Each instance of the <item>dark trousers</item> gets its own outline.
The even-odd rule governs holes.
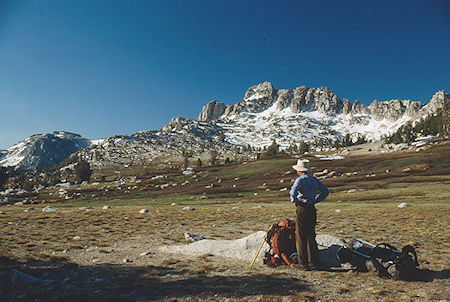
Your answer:
[[[296,223],[295,227],[296,245],[298,255],[299,263],[305,266],[309,265],[320,266],[319,252],[315,238],[316,236],[315,229],[317,216],[316,215],[316,210],[314,206],[305,204],[297,206],[296,213]]]

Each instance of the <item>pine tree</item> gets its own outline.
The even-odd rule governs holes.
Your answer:
[[[275,140],[273,140],[271,145],[267,148],[267,150],[264,155],[264,156],[269,158],[271,157],[275,157],[278,153],[279,149],[279,145],[277,144]]]
[[[308,144],[303,141],[301,141],[299,147],[299,149],[298,150],[300,154],[305,154],[303,153],[309,152],[310,149]]]
[[[202,167],[202,162],[200,158],[198,158],[197,161],[197,167],[200,168]]]
[[[81,160],[75,165],[74,170],[75,168],[76,179],[78,182],[87,181],[89,182],[92,174],[89,163],[87,161],[83,160]]]
[[[9,177],[8,170],[4,167],[0,167],[0,190],[2,190],[7,182]]]

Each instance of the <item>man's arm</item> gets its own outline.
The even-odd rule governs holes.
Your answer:
[[[291,188],[290,193],[290,199],[292,203],[297,203],[298,201],[299,190],[301,189],[301,181],[299,177],[295,180],[295,181]]]
[[[327,186],[318,180],[320,194],[316,199],[314,203],[317,203],[326,199],[329,194],[329,190]]]

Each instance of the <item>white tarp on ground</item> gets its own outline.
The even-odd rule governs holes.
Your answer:
[[[205,239],[189,244],[164,246],[160,247],[161,251],[169,253],[178,253],[199,256],[207,254],[211,254],[217,256],[230,257],[234,259],[239,259],[251,263],[266,234],[266,231],[259,231],[246,237],[235,240],[215,240]],[[339,262],[336,257],[337,250],[344,244],[343,240],[330,235],[323,234],[315,236],[320,252],[320,256],[322,263],[326,265],[339,266]],[[262,259],[265,253],[269,248],[268,244],[264,243],[262,248],[258,256],[256,263],[262,263]]]

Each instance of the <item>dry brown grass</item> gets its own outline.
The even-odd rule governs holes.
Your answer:
[[[401,247],[410,243],[417,249],[421,268],[430,270],[434,280],[411,282],[384,280],[374,275],[351,272],[299,272],[284,268],[270,269],[257,266],[250,270],[240,263],[226,262],[210,255],[187,259],[161,255],[147,257],[127,265],[121,262],[126,255],[116,255],[116,251],[110,251],[119,243],[127,243],[131,249],[139,249],[139,243],[148,241],[154,244],[184,244],[184,232],[200,234],[208,238],[233,239],[240,238],[260,230],[266,230],[272,222],[295,215],[293,206],[289,203],[287,192],[277,190],[288,186],[293,176],[285,175],[292,159],[275,160],[271,165],[280,168],[272,172],[264,170],[265,163],[249,164],[250,173],[242,167],[229,167],[204,170],[195,185],[171,187],[164,191],[151,190],[135,200],[123,199],[117,203],[130,202],[128,206],[102,210],[103,202],[87,201],[94,209],[89,212],[77,209],[82,203],[52,205],[58,209],[55,213],[41,213],[42,205],[35,206],[38,210],[24,213],[25,206],[0,207],[0,224],[0,256],[18,267],[24,262],[44,261],[47,266],[51,264],[61,268],[51,272],[58,281],[60,275],[71,273],[74,268],[66,265],[94,246],[98,257],[108,259],[119,259],[120,266],[115,267],[90,263],[77,268],[76,286],[83,289],[76,298],[88,300],[93,298],[87,293],[100,289],[105,293],[120,295],[140,287],[159,292],[159,299],[247,300],[272,301],[282,300],[291,301],[384,301],[434,300],[447,299],[445,292],[448,275],[450,242],[448,232],[450,228],[449,155],[433,151],[433,155],[413,154],[393,155],[389,157],[364,156],[333,162],[313,162],[318,169],[336,170],[342,173],[358,170],[358,174],[350,177],[344,176],[325,180],[333,192],[326,201],[318,205],[317,233],[326,233],[347,239],[357,237],[376,243],[385,242]],[[195,199],[206,191],[204,186],[213,182],[222,171],[224,175],[220,183],[207,192],[208,200]],[[95,271],[108,281],[104,285],[95,283],[91,271]],[[194,205],[195,211],[182,211],[183,205]],[[172,174],[170,179],[179,183],[185,178]],[[139,215],[138,210],[144,206],[150,209],[149,213]],[[401,201],[412,205],[404,209],[396,208]],[[346,193],[351,188],[365,189],[355,193]],[[60,297],[70,299],[69,293],[62,291]],[[264,182],[271,191],[258,189]],[[406,167],[411,167],[412,173],[400,172]],[[368,173],[377,173],[377,177],[367,178]],[[181,206],[168,206],[175,201]],[[136,293],[134,298],[145,297]],[[263,204],[264,208],[251,208]],[[231,209],[238,204],[239,210]]]

